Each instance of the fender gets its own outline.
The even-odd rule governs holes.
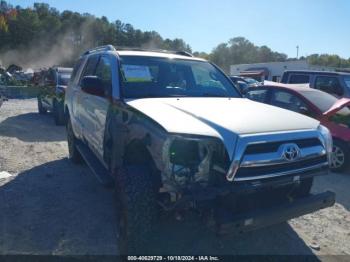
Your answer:
[[[163,166],[161,157],[163,142],[166,139],[167,135],[166,131],[153,120],[149,118],[140,112],[132,108],[121,101],[110,103],[106,118],[106,125],[103,146],[103,159],[107,165],[110,171],[120,168],[123,164],[126,148],[132,143],[136,141],[140,144],[141,143],[147,150],[151,156],[157,168],[161,170]]]

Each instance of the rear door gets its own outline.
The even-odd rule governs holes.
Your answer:
[[[78,116],[79,100],[81,96],[80,93],[80,88],[79,84],[81,71],[84,69],[84,64],[86,60],[85,58],[80,58],[76,63],[73,70],[68,87],[66,91],[66,97],[65,102],[68,106],[70,115],[70,121],[71,121],[74,132],[77,138],[81,139],[82,137],[82,126],[81,121],[80,121]]]
[[[98,63],[99,55],[93,55],[88,58],[82,73],[79,80],[79,91],[77,95],[77,105],[76,112],[77,118],[82,129],[82,136],[87,139],[90,144],[90,137],[88,134],[93,131],[94,127],[91,122],[91,116],[89,115],[93,114],[93,110],[92,109],[89,105],[89,101],[90,95],[86,93],[81,90],[81,83],[82,79],[86,76],[92,76],[94,75],[97,64]]]

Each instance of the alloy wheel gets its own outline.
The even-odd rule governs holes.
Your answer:
[[[331,160],[331,168],[338,168],[342,166],[344,164],[345,160],[345,155],[342,149],[339,147],[335,145],[334,144]]]

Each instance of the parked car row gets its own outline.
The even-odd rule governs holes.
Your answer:
[[[114,186],[117,194],[119,243],[121,253],[141,253],[153,231],[161,212],[177,214],[195,209],[220,233],[247,231],[280,222],[334,205],[336,195],[332,192],[310,194],[314,176],[328,174],[332,153],[332,135],[324,124],[332,128],[330,117],[343,121],[332,108],[320,109],[320,114],[327,112],[328,121],[301,115],[317,110],[307,103],[305,108],[299,107],[299,113],[245,99],[229,77],[213,64],[184,52],[174,52],[139,50],[118,50],[111,46],[103,46],[88,51],[79,58],[73,70],[65,93],[64,112],[67,134],[69,157],[74,163],[86,162],[103,185]],[[271,93],[263,92],[265,87],[255,86],[252,90],[261,92],[251,97],[268,97]],[[50,110],[41,97],[38,110]],[[275,98],[282,103],[286,102],[284,96]]]

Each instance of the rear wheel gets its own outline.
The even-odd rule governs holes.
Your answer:
[[[69,154],[69,158],[72,162],[77,164],[82,162],[82,158],[80,152],[76,149],[77,140],[74,134],[72,126],[70,119],[68,119],[67,124],[67,138]]]
[[[43,107],[42,101],[41,97],[38,97],[38,110],[39,114],[45,114],[47,113],[47,109]]]
[[[333,150],[331,160],[331,169],[336,172],[340,172],[344,171],[348,168],[349,160],[350,162],[349,150],[348,146],[343,142],[338,140],[334,140],[333,143]]]
[[[148,241],[158,214],[156,198],[156,192],[152,184],[151,173],[146,166],[127,166],[120,169],[116,177],[116,186],[118,221],[118,247],[122,255],[128,254],[143,254],[146,250],[145,245]]]

